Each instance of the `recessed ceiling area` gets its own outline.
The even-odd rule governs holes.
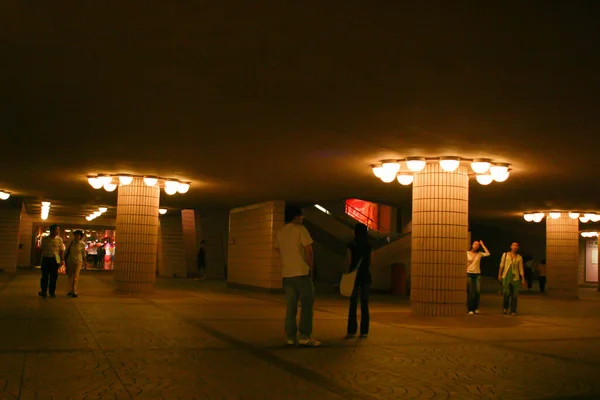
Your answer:
[[[542,9],[533,3],[423,5],[400,2],[350,2],[335,0],[320,4],[276,4],[268,2],[205,3],[159,3],[142,8],[129,4],[35,4],[5,1],[0,7],[0,34],[5,62],[0,65],[2,132],[0,189],[25,198],[29,212],[36,214],[40,200],[51,200],[52,212],[84,216],[93,206],[108,205],[113,212],[118,194],[90,188],[86,174],[121,173],[164,176],[192,181],[187,194],[161,197],[161,206],[176,208],[227,208],[272,199],[311,202],[354,197],[394,205],[410,205],[411,189],[394,182],[385,184],[373,176],[370,165],[383,159],[411,156],[456,155],[467,158],[488,158],[512,164],[509,181],[482,186],[471,180],[470,211],[475,217],[513,217],[514,213],[532,209],[600,209],[598,186],[598,152],[600,148],[598,104],[600,56],[595,47],[599,34],[597,3],[567,3]]]

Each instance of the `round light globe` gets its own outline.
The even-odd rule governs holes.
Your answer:
[[[382,167],[386,174],[387,173],[394,174],[395,177],[395,175],[400,169],[400,164],[397,162],[384,162],[383,164],[382,162]]]
[[[382,166],[373,166],[372,169],[373,173],[377,178],[381,178],[382,174],[383,174],[384,170]]]
[[[425,159],[421,158],[407,158],[406,164],[408,169],[413,172],[418,172],[422,171],[425,167],[426,163]]]
[[[560,218],[561,217],[561,213],[559,212],[550,212],[549,214],[550,218],[555,220]]]
[[[534,213],[533,218],[533,222],[538,223],[542,221],[545,215],[544,213]]]
[[[412,184],[414,180],[414,176],[409,174],[399,174],[397,177],[398,182],[402,185],[408,185]]]
[[[501,179],[505,176],[508,171],[508,165],[502,164],[495,164],[490,167],[490,173],[494,179],[495,180]]]
[[[144,183],[148,186],[152,187],[156,185],[158,181],[158,179],[154,177],[144,177]]]
[[[109,183],[105,183],[103,187],[108,192],[112,192],[117,189],[117,184]]]
[[[525,213],[527,214],[524,214],[524,217],[525,221],[530,222],[532,222],[534,217],[533,214],[529,213]]]
[[[395,180],[396,178],[396,172],[391,171],[387,170],[389,171],[384,171],[384,172],[380,178],[384,183],[389,183]]]
[[[184,194],[188,192],[190,187],[190,184],[186,182],[179,182],[177,186],[177,190],[180,194]]]
[[[104,185],[109,184],[112,182],[112,177],[107,175],[102,175],[98,177],[99,181]]]
[[[583,223],[587,223],[589,222],[589,218],[585,217],[586,216],[582,216],[580,217],[579,218],[580,222]]]
[[[159,214],[162,215],[166,214],[167,213],[167,209],[162,208],[160,209],[159,210]]]
[[[173,194],[177,193],[177,186],[165,186],[164,190],[167,195],[175,195]]]
[[[569,218],[574,219],[575,219],[579,218],[580,214],[576,212],[569,212]]]
[[[499,182],[499,183],[504,182],[509,178],[510,174],[510,173],[508,170],[503,173],[499,173],[495,176],[493,176],[494,181]]]
[[[120,175],[119,177],[119,181],[121,185],[127,185],[131,184],[133,180],[133,176],[127,175]]]
[[[476,175],[476,181],[482,185],[490,185],[488,184],[492,183],[493,179],[492,175],[488,174],[478,174],[480,175]]]
[[[594,222],[600,222],[600,215],[598,214],[593,214],[590,218],[591,221]]]
[[[471,167],[473,171],[477,174],[484,174],[489,171],[491,165],[489,161],[477,160],[475,160],[471,163]]]
[[[455,158],[441,158],[439,162],[441,169],[447,172],[453,172],[458,168],[460,164],[460,160]]]
[[[95,189],[99,189],[103,187],[103,183],[101,182],[99,178],[95,177],[88,177],[88,183]]]

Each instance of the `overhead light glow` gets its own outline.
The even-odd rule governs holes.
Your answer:
[[[104,185],[104,189],[108,192],[112,192],[117,189],[117,184],[109,183],[105,183]]]
[[[164,190],[167,195],[173,195],[177,193],[177,186],[165,186]]]
[[[42,214],[41,217],[42,220],[46,220],[48,219],[48,215],[46,214]]]
[[[399,174],[397,177],[398,182],[402,185],[409,185],[413,183],[414,179],[414,175],[408,174]]]
[[[389,183],[395,180],[396,178],[396,172],[394,172],[390,170],[384,170],[384,171],[380,179],[385,183]]]
[[[501,179],[505,176],[508,171],[508,165],[506,164],[495,164],[490,166],[490,173],[492,176],[494,180]]]
[[[100,211],[96,211],[92,213],[94,214],[93,215],[97,217],[101,215],[102,213]]]
[[[525,221],[530,222],[532,222],[534,218],[534,215],[530,213],[526,213],[525,215],[524,213],[524,217]]]
[[[91,221],[93,219],[89,216],[87,216],[85,217],[87,221]]]
[[[107,207],[99,207],[99,211],[102,213],[106,212],[107,211]]]
[[[167,213],[167,209],[161,208],[159,210],[159,214],[163,215]]]
[[[460,163],[460,159],[456,157],[442,157],[439,162],[440,166],[444,171],[449,172],[453,172],[459,167]]]
[[[484,174],[489,171],[491,163],[487,160],[483,159],[476,159],[471,163],[471,167],[473,171],[477,174]]]
[[[600,222],[600,215],[598,214],[593,214],[590,218],[591,221],[594,222]]]
[[[503,173],[497,173],[496,176],[493,176],[493,179],[497,182],[501,183],[506,181],[509,178],[510,174],[510,170],[509,172],[508,170]]]
[[[10,196],[10,194],[6,192],[2,191],[0,191],[0,200],[7,200]]]
[[[579,218],[580,214],[581,213],[573,212],[569,212],[569,216],[571,219],[575,219]]]
[[[190,183],[184,182],[179,182],[177,187],[177,191],[181,194],[184,194],[188,192],[190,187]]]
[[[373,173],[377,178],[381,178],[382,174],[383,174],[384,170],[382,166],[373,166],[372,169]]]
[[[492,183],[493,179],[492,175],[488,174],[478,174],[480,175],[476,175],[476,181],[482,185],[490,185],[488,184]]]
[[[131,184],[133,180],[133,176],[129,175],[119,175],[119,181],[121,185],[127,185]]]
[[[42,201],[41,203],[42,207],[50,207],[51,203],[52,202],[46,201]]]
[[[561,213],[559,212],[550,212],[549,214],[550,218],[555,220],[560,218],[561,217]]]
[[[98,177],[88,177],[88,183],[95,189],[100,189],[103,185],[103,184]]]
[[[324,213],[329,214],[331,213],[326,209],[320,205],[319,204],[316,204],[313,206]]]
[[[155,177],[144,177],[144,183],[148,186],[152,187],[156,185],[158,181],[159,180]]]
[[[113,178],[111,176],[107,175],[102,175],[98,177],[99,181],[104,185],[109,184],[111,183]]]
[[[587,223],[589,222],[589,218],[585,217],[586,216],[581,216],[579,219],[581,223]]]
[[[545,216],[545,213],[539,212],[541,213],[534,213],[533,218],[533,222],[538,223],[542,221]]]
[[[395,175],[400,169],[400,165],[398,162],[392,161],[382,162],[382,167],[385,172],[391,174],[393,173],[395,177]]]
[[[418,172],[422,171],[425,167],[426,166],[426,162],[424,158],[416,157],[409,157],[411,158],[407,158],[406,164],[408,169],[413,172]]]

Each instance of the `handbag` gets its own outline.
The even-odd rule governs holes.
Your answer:
[[[343,296],[347,297],[351,296],[354,290],[357,274],[358,271],[362,262],[362,257],[358,262],[356,267],[352,272],[342,274],[340,285],[340,292]]]

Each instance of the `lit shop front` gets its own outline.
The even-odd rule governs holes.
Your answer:
[[[96,270],[114,270],[115,240],[115,232],[114,228],[98,227],[85,229],[77,227],[61,227],[61,236],[66,248],[73,239],[73,231],[80,230],[84,232],[84,236],[83,240],[86,246],[86,261],[83,269]],[[39,266],[39,261],[41,257],[41,242],[44,237],[49,235],[49,226],[39,226],[34,229],[34,243],[33,250],[34,264]]]

